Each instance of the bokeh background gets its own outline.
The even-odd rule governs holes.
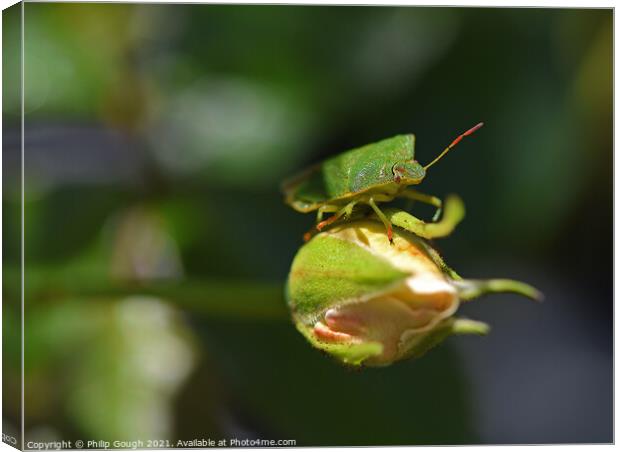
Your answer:
[[[25,440],[80,439],[122,440],[220,438],[295,439],[298,445],[361,445],[610,442],[612,438],[612,10],[558,9],[89,4],[25,3]],[[314,216],[298,214],[282,203],[279,181],[297,170],[343,150],[401,133],[417,135],[416,158],[427,163],[459,133],[481,121],[486,125],[430,171],[422,190],[441,196],[457,192],[465,201],[468,216],[452,236],[435,243],[450,265],[466,277],[513,277],[536,285],[547,297],[542,305],[509,295],[493,295],[461,308],[463,314],[492,324],[489,337],[453,337],[421,359],[381,369],[349,370],[311,348],[291,325],[282,292],[289,266]],[[19,72],[19,9],[3,13],[5,62],[4,79],[3,207],[4,433],[17,432],[19,423],[20,107]],[[430,218],[431,210],[415,205],[415,215]]]

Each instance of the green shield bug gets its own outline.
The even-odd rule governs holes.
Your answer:
[[[384,227],[380,221],[372,219],[345,222],[318,234],[300,248],[292,264],[287,283],[287,299],[296,327],[313,346],[350,365],[385,366],[402,359],[419,356],[451,334],[487,334],[489,327],[484,323],[454,316],[461,302],[492,292],[512,292],[536,299],[542,298],[538,291],[525,283],[504,279],[482,280],[464,280],[445,264],[437,252],[423,239],[416,235],[396,228],[391,246],[385,239]]]
[[[424,167],[414,159],[415,136],[411,134],[407,135],[400,135],[345,152],[316,165],[284,182],[282,187],[286,203],[296,210],[303,213],[317,210],[317,222],[316,229],[320,231],[343,216],[350,216],[356,204],[368,204],[385,226],[390,243],[393,235],[391,222],[378,207],[376,203],[387,202],[399,197],[427,203],[437,208],[434,220],[440,215],[442,204],[439,198],[418,192],[408,187],[420,184],[425,177],[428,169],[438,161],[464,138],[482,127],[484,123],[479,123],[457,137],[432,161]],[[325,213],[334,214],[326,220],[322,220]]]

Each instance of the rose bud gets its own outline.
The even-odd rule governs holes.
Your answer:
[[[541,298],[539,292],[527,284],[510,280],[493,280],[479,281],[462,279],[444,263],[438,254],[424,239],[403,230],[394,229],[393,245],[386,238],[384,224],[375,220],[362,220],[344,223],[315,236],[298,251],[291,268],[287,285],[287,299],[296,326],[312,345],[351,365],[384,366],[405,358],[419,356],[451,334],[487,334],[489,327],[485,323],[454,317],[460,303],[489,292],[513,292],[535,299]]]

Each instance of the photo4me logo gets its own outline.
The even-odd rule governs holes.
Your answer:
[[[296,445],[296,440],[285,440],[244,438],[244,439],[235,438],[229,439],[209,439],[201,438],[203,439],[182,440],[178,440],[175,446],[178,448],[196,448],[229,447],[261,447],[294,446]]]
[[[296,446],[296,440],[279,440],[257,439],[240,439],[234,438],[229,441],[229,447],[258,447],[281,446]]]

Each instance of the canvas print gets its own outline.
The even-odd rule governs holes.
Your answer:
[[[101,3],[24,2],[3,10],[3,225],[2,384],[3,442],[20,450],[111,449],[613,443],[613,102],[613,9],[383,6]]]

